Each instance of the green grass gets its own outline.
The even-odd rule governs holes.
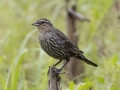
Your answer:
[[[61,30],[65,33],[66,31],[66,22],[65,4],[64,0],[52,0],[48,2],[48,0],[39,0],[35,1],[31,0],[20,0],[22,1],[12,0],[7,1],[5,0],[1,0],[0,3],[0,90],[46,90],[48,86],[48,82],[47,71],[50,65],[54,64],[57,61],[50,57],[43,51],[39,45],[38,38],[38,33],[37,28],[32,26],[31,24],[40,18],[48,18],[54,25],[56,27]],[[93,61],[97,63],[99,67],[95,68],[85,64],[85,72],[83,75],[87,77],[85,78],[77,84],[73,84],[72,80],[66,80],[66,76],[62,75],[62,83],[63,90],[89,90],[89,87],[92,87],[93,90],[119,90],[120,80],[119,81],[120,73],[120,49],[119,45],[120,41],[119,35],[120,31],[120,21],[118,18],[118,13],[115,9],[111,9],[113,6],[114,0],[109,0],[109,2],[104,0],[78,0],[77,7],[77,11],[89,18],[92,21],[89,23],[86,22],[82,23],[77,22],[78,33],[80,36],[80,40],[78,44],[79,48],[84,51],[86,56]],[[78,80],[81,76],[73,78]]]

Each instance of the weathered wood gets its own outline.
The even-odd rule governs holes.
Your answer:
[[[60,78],[59,74],[54,75],[54,73],[56,70],[54,66],[50,67],[49,67],[48,73],[49,77],[49,83],[48,81],[49,86],[48,90],[61,90],[60,85]]]

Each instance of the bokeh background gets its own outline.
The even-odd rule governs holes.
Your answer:
[[[57,62],[57,60],[55,60],[51,57],[46,54],[41,48],[38,41],[38,32],[37,28],[30,25],[37,20],[41,18],[46,18],[50,20],[54,25],[57,28],[66,34],[66,19],[65,0],[0,0],[0,90],[47,90],[48,86],[48,80],[47,73],[49,66],[50,66]],[[85,64],[85,71],[84,73],[85,77],[83,80],[79,80],[79,82],[75,84],[72,80],[67,79],[66,75],[61,75],[62,79],[61,86],[63,90],[89,90],[90,86],[92,90],[120,90],[120,0],[77,0],[77,11],[85,16],[92,21],[90,23],[86,22],[77,22],[76,26],[78,31],[79,37],[79,41],[78,46],[81,50],[85,52],[85,56],[97,63],[99,67],[95,68]],[[74,3],[75,0],[70,0]],[[59,68],[62,64],[58,66]]]

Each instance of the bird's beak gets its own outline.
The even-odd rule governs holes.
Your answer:
[[[37,22],[35,22],[31,25],[35,26],[39,26],[40,24]]]

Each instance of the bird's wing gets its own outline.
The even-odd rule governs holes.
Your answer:
[[[67,36],[60,31],[58,29],[56,32],[57,36],[58,40],[59,38],[58,43],[63,45],[65,49],[69,50],[71,52],[76,54],[81,53],[83,53],[83,51],[79,50],[79,48],[67,38]]]

